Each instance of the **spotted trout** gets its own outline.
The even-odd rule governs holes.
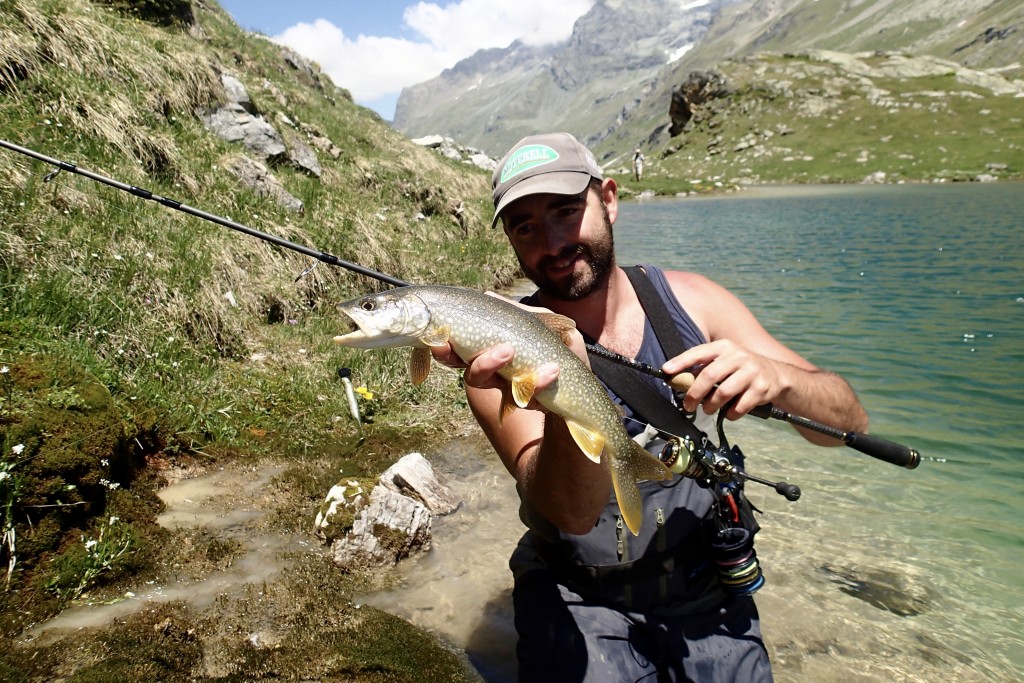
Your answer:
[[[449,344],[461,358],[471,358],[500,343],[508,343],[516,350],[512,361],[498,373],[510,383],[502,398],[502,417],[517,407],[525,407],[532,399],[563,420],[580,450],[594,462],[605,462],[610,471],[615,494],[624,522],[635,536],[641,526],[642,506],[637,480],[668,480],[672,475],[664,465],[629,437],[618,411],[602,385],[583,362],[567,346],[564,340],[575,327],[573,320],[551,312],[533,313],[504,300],[469,289],[443,286],[409,286],[361,297],[337,305],[348,326],[344,334],[335,337],[333,342],[353,348],[413,347],[411,366],[412,380],[417,385],[427,378],[432,360],[429,348]],[[557,380],[543,389],[536,390],[536,369],[551,361],[560,367]]]

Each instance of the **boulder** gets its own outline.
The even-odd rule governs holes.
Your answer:
[[[451,489],[445,477],[436,472],[422,454],[414,452],[403,457],[380,476],[380,484],[398,493],[415,499],[423,503],[433,514],[446,515],[456,510],[462,502],[461,498]]]
[[[343,569],[349,570],[377,566],[393,565],[418,551],[429,549],[431,538],[431,515],[429,510],[421,503],[391,490],[384,486],[376,486],[370,495],[368,504],[357,511],[350,529],[332,542],[331,551],[335,564]]]
[[[329,545],[335,564],[344,569],[349,570],[394,564],[407,557],[430,547],[432,514],[449,514],[460,506],[462,500],[451,489],[443,476],[436,472],[421,453],[410,453],[398,461],[379,478],[376,484],[355,479],[345,481],[331,488],[319,510],[314,525],[314,533],[324,544]]]

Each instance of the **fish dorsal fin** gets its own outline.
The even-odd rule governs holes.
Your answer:
[[[536,375],[533,373],[523,373],[510,378],[512,396],[515,402],[518,407],[525,408],[533,398],[536,388]]]
[[[601,455],[604,450],[605,442],[605,437],[601,434],[586,427],[570,419],[565,420],[569,431],[577,445],[586,456],[595,463],[600,463]]]
[[[446,324],[433,328],[429,329],[420,337],[420,341],[429,347],[433,347],[442,346],[448,343],[451,335],[451,326]]]
[[[510,384],[505,384],[502,389],[501,404],[498,419],[499,428],[503,424],[504,420],[508,418],[517,408],[517,404],[513,396]]]
[[[427,378],[429,374],[431,366],[431,354],[428,348],[420,347],[414,347],[412,351],[410,362],[410,369],[412,381],[414,385],[418,385],[424,382]]]
[[[575,323],[571,318],[552,312],[540,312],[534,314],[540,322],[560,337],[565,345],[569,345],[571,338],[571,333],[577,329]]]

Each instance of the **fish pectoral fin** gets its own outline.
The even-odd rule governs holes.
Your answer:
[[[576,324],[572,319],[562,315],[551,312],[540,312],[535,314],[539,321],[549,329],[557,334],[566,346],[569,346],[572,338],[571,333],[576,330]]]
[[[418,347],[414,347],[412,351],[410,362],[410,371],[413,384],[418,385],[422,384],[428,377],[431,367],[431,361],[432,357],[428,348]]]
[[[642,521],[642,502],[637,480],[666,480],[672,477],[671,471],[662,463],[634,441],[629,440],[626,453],[610,452],[612,480],[617,502],[624,522],[634,536],[638,535]]]
[[[595,463],[600,463],[601,455],[604,450],[605,444],[605,437],[600,433],[592,430],[572,420],[565,420],[569,431],[577,445],[586,456]]]
[[[510,381],[512,397],[513,397],[516,405],[521,408],[525,408],[533,398],[536,391],[536,375],[533,373],[524,373],[512,377]]]
[[[420,341],[428,347],[433,347],[442,346],[448,343],[451,335],[451,326],[446,324],[428,330],[420,337]]]
[[[501,403],[498,418],[498,426],[501,427],[503,423],[517,408],[517,404],[512,394],[511,385],[506,385],[502,390]]]

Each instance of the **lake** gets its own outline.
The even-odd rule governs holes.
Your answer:
[[[844,375],[871,414],[871,433],[919,449],[924,460],[917,470],[902,469],[847,448],[822,449],[806,444],[787,424],[748,417],[726,425],[727,437],[744,450],[751,474],[800,485],[803,497],[791,503],[764,486],[748,484],[748,494],[763,512],[757,549],[768,581],[757,597],[777,681],[1011,681],[1024,679],[1024,245],[1024,186],[1017,184],[839,186],[756,189],[725,197],[665,199],[621,203],[615,234],[620,264],[646,263],[702,273],[735,292],[775,336],[819,366]],[[464,510],[435,522],[435,551],[406,568],[406,588],[370,600],[447,636],[464,648],[489,681],[511,680],[507,553],[520,533],[511,481],[488,448],[434,455],[437,466],[470,485]]]

